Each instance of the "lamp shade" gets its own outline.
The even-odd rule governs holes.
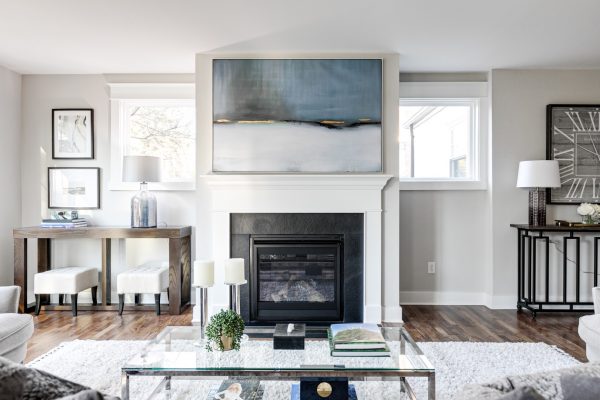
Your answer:
[[[530,161],[521,161],[519,165],[517,184],[517,187],[526,188],[557,188],[561,186],[558,161],[554,160],[534,160]]]
[[[160,182],[160,172],[161,160],[159,157],[149,156],[124,156],[123,161],[123,181],[128,182]]]

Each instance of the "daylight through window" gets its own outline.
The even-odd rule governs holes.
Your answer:
[[[477,115],[478,99],[402,99],[400,105],[400,178],[404,180],[472,180],[477,178],[476,158],[477,132]]]

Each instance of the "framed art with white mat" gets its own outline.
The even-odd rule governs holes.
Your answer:
[[[95,167],[48,167],[48,208],[53,209],[100,209],[100,169]]]

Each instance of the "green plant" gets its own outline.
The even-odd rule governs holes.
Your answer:
[[[229,308],[228,310],[223,310],[212,316],[205,330],[205,336],[207,340],[207,344],[206,347],[208,351],[212,351],[214,345],[220,351],[226,350],[222,341],[222,337],[230,337],[232,341],[232,348],[239,351],[241,338],[242,337],[245,325],[243,320],[239,314]]]

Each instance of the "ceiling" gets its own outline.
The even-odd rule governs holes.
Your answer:
[[[0,0],[0,65],[25,74],[100,73],[145,73],[194,72],[194,53],[209,52],[238,53],[399,52],[402,71],[421,72],[486,71],[493,68],[600,68],[600,2],[596,0],[284,0],[60,0],[47,1],[26,0]]]

